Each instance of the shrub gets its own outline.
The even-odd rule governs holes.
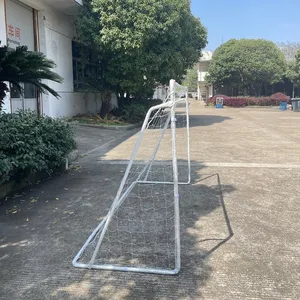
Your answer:
[[[280,102],[289,102],[290,98],[290,97],[282,93],[278,92],[279,93],[276,93],[270,96],[270,97],[275,104],[276,102],[276,105],[280,105]]]
[[[64,162],[68,154],[75,148],[74,133],[71,127],[63,121],[53,119],[49,117],[38,117],[34,112],[28,111],[20,111],[13,114],[0,113],[0,184],[10,179],[20,181],[30,174],[33,174],[40,171],[50,174]]]
[[[233,98],[225,98],[224,100],[224,104],[225,106],[236,107],[241,107],[246,105],[246,99],[244,98],[235,98],[231,97]]]
[[[135,123],[142,122],[144,119],[150,107],[157,105],[162,103],[162,101],[158,99],[153,99],[155,100],[148,100],[142,101],[134,100],[128,105],[124,106],[123,110],[122,119],[126,121],[131,123]]]
[[[279,106],[281,101],[287,101],[287,103],[290,99],[289,97],[282,93],[276,93],[269,97],[229,97],[225,95],[217,95],[209,99],[207,104],[215,105],[217,96],[218,97],[223,97],[224,99],[224,105],[227,106],[233,107],[250,106]]]
[[[245,97],[247,107],[248,106],[268,106],[272,105],[272,101],[270,101],[270,97]]]
[[[128,105],[124,106],[123,111],[122,119],[123,119],[128,122],[133,123],[137,123],[143,120],[148,110],[148,107],[143,103],[141,103],[137,101],[133,101]]]

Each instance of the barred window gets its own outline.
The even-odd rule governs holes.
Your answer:
[[[96,76],[98,71],[97,64],[97,53],[89,48],[77,42],[72,41],[72,46],[73,68],[73,77],[74,91],[81,91],[86,89],[86,80],[89,75],[93,75]]]

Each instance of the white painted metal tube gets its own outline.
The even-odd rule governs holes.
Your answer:
[[[169,185],[174,184],[173,180],[172,182],[170,181],[171,182],[165,181],[138,181],[138,183],[143,184],[165,184]],[[178,182],[178,185],[188,185],[191,183],[185,182]]]
[[[72,264],[74,267],[78,267],[78,261],[82,255],[87,246],[88,246],[95,236],[104,225],[105,221],[106,223],[107,215],[99,224],[92,233],[89,237],[85,243],[79,251],[75,257],[72,262]]]
[[[89,268],[107,270],[127,271],[144,273],[148,273],[170,275],[174,275],[179,272],[181,263],[180,260],[180,227],[179,204],[179,197],[178,184],[189,184],[191,177],[190,146],[189,125],[189,120],[188,116],[189,104],[187,100],[187,91],[185,94],[185,99],[176,99],[176,95],[175,84],[181,88],[174,80],[170,82],[170,90],[168,97],[164,103],[155,106],[149,109],[146,116],[137,141],[119,188],[117,194],[107,215],[95,229],[80,250],[73,260],[72,265],[79,268]],[[175,237],[175,269],[171,270],[158,268],[143,268],[128,266],[97,264],[95,264],[96,257],[102,243],[108,227],[114,214],[126,199],[128,195],[137,183],[152,184],[150,183],[157,184],[161,183],[174,185],[174,215]],[[144,131],[150,126],[149,122],[150,118],[154,119],[162,108],[170,108],[171,111],[160,138],[151,159],[147,161],[143,169],[133,183],[123,191],[135,158],[144,134]],[[165,131],[169,123],[171,119],[172,147],[172,155],[173,175],[174,181],[170,182],[146,181]],[[176,152],[176,104],[180,103],[185,102],[187,117],[187,139],[188,143],[187,147],[188,155],[188,169],[189,175],[187,183],[182,183],[178,182],[178,172]],[[95,237],[99,237],[91,259],[88,263],[79,263],[79,261],[86,248],[88,247]],[[147,170],[147,174],[144,180],[139,180],[145,175],[143,175]],[[151,117],[153,111],[157,110],[156,114]]]
[[[156,146],[150,162],[150,165],[149,165],[147,173],[144,179],[146,181],[148,177],[150,171],[152,167],[153,162],[156,156],[159,149],[160,144],[162,140],[166,130],[167,129],[170,122],[171,116],[171,114],[169,114],[169,116],[166,122],[158,142]]]
[[[172,142],[172,153],[173,169],[174,191],[174,211],[175,215],[174,219],[175,233],[175,268],[176,270],[180,270],[181,265],[180,242],[180,226],[179,205],[179,201],[178,178],[177,158],[176,143],[176,125],[175,112],[176,108],[175,97],[175,93],[173,93],[172,97],[171,102],[174,102],[172,107],[171,114],[171,120]],[[170,83],[170,88],[171,92],[174,91],[175,80],[171,80]]]
[[[113,202],[111,209],[108,214],[107,216],[107,220],[102,231],[96,246],[94,252],[90,261],[90,265],[93,265],[100,247],[107,229],[112,217],[123,189],[129,174],[131,168],[135,157],[142,139],[143,135],[148,123],[148,121],[153,111],[158,109],[167,107],[171,107],[172,106],[171,102],[168,106],[166,103],[164,103],[153,107],[149,109],[145,118],[140,134],[135,146],[135,147],[131,156],[131,158],[121,183],[116,196]]]
[[[190,131],[189,114],[189,107],[188,96],[188,92],[186,92],[186,112],[187,116],[186,114],[187,129],[186,127],[187,133],[187,145],[188,163],[188,182],[186,183],[190,184],[191,180],[191,164],[190,147]]]
[[[120,271],[131,272],[148,273],[166,275],[175,275],[179,273],[180,269],[174,268],[176,269],[170,270],[163,269],[147,268],[127,267],[122,266],[106,265],[93,265],[87,264],[77,263],[73,266],[80,268],[86,268],[95,269],[108,270],[113,271],[111,270]]]

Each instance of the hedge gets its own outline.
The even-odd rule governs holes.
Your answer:
[[[35,112],[27,111],[21,111],[11,114],[0,113],[0,184],[10,180],[15,180],[19,182],[30,174],[41,172],[49,174],[53,173],[65,160],[67,156],[76,146],[73,129],[67,124],[61,120],[56,120],[49,117],[38,117]]]
[[[153,99],[151,100],[146,100],[142,101],[132,100],[131,103],[123,107],[122,112],[122,120],[126,121],[130,123],[136,123],[141,122],[144,120],[147,113],[149,109],[153,106],[161,104],[163,102],[159,99]]]
[[[208,99],[207,104],[215,105],[216,103],[216,98],[221,96],[224,100],[224,105],[227,106],[233,107],[254,106],[279,106],[280,102],[284,101],[288,102],[291,98],[282,93],[277,93],[270,96],[264,97],[229,97],[225,95],[216,95],[212,98]]]

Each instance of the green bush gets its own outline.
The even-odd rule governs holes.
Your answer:
[[[128,105],[124,106],[123,110],[122,119],[123,119],[128,122],[133,123],[137,123],[143,120],[146,114],[148,109],[146,105],[143,103],[136,102],[132,102]]]
[[[13,114],[0,113],[0,184],[11,179],[20,181],[28,175],[38,172],[43,172],[50,174],[58,168],[65,160],[67,156],[76,146],[74,139],[74,132],[70,126],[61,120],[56,120],[49,117],[38,117],[34,112],[28,111],[20,111]]]
[[[122,119],[126,121],[131,123],[135,123],[142,122],[144,119],[150,107],[154,106],[162,103],[162,101],[158,99],[154,99],[156,100],[152,100],[142,101],[134,100],[128,105],[124,106],[122,115]]]

